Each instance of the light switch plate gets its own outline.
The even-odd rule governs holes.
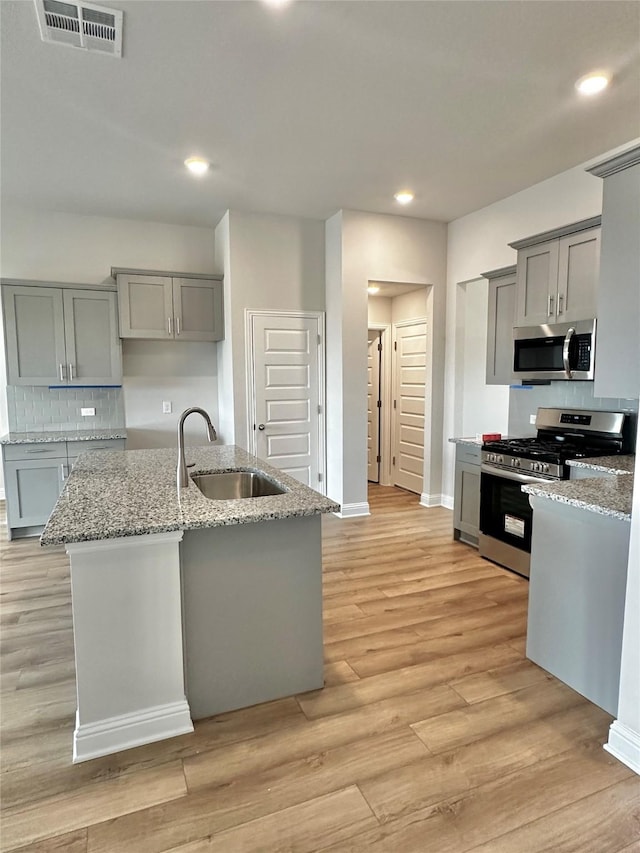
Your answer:
[[[535,425],[536,421],[536,415],[534,414],[530,414],[529,419],[529,423],[533,425]]]
[[[82,407],[81,410],[81,416],[95,416],[96,411],[94,407]]]
[[[165,414],[170,414],[172,411],[172,405],[171,401],[163,401],[162,404],[162,412]]]

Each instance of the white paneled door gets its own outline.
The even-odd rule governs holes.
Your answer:
[[[421,495],[423,488],[426,360],[427,327],[424,319],[394,325],[394,377],[393,464],[392,468],[394,484]]]
[[[378,483],[380,479],[380,408],[381,404],[380,387],[380,372],[382,347],[380,330],[368,329],[368,360],[367,375],[368,379],[367,392],[368,426],[367,446],[368,476],[369,481]]]
[[[285,314],[249,312],[248,317],[251,350],[249,411],[253,453],[318,491],[324,492],[324,439],[323,372],[324,359],[323,336],[323,316],[317,313]]]

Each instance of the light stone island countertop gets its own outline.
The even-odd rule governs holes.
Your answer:
[[[0,445],[13,445],[71,441],[109,440],[114,439],[127,439],[127,432],[125,428],[111,428],[107,429],[68,430],[33,432],[10,432],[0,436]]]
[[[483,443],[483,441],[474,437],[450,437],[448,440],[450,443],[472,445],[473,446],[480,447]]]
[[[522,491],[529,494],[546,498],[592,512],[630,522],[631,518],[633,483],[634,478],[631,473],[606,477],[591,478],[522,485]]]
[[[186,447],[186,463],[196,463],[189,470],[190,474],[243,470],[260,471],[288,490],[284,494],[247,499],[215,501],[205,498],[193,482],[178,495],[176,481],[177,449],[166,449],[121,451],[95,451],[79,456],[40,538],[41,545],[49,545],[98,540],[171,531],[213,527],[313,515],[338,511],[339,505],[236,446]]]
[[[572,467],[589,469],[614,475],[633,474],[635,466],[635,455],[614,455],[609,456],[568,460],[568,465]]]

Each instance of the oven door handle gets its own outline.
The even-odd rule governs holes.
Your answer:
[[[524,484],[533,484],[543,482],[554,482],[556,478],[547,478],[518,472],[506,469],[496,467],[486,463],[481,463],[481,473],[485,473],[496,477],[513,481]]]
[[[562,353],[563,365],[567,379],[572,379],[572,374],[569,355],[571,339],[575,333],[575,328],[571,327],[567,332],[564,339]]]

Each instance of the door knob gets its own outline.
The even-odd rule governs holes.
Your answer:
[[[258,425],[258,429],[261,431],[265,430],[265,424],[262,423]]]

